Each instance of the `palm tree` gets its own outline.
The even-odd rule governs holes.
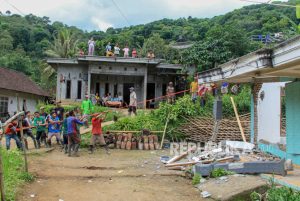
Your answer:
[[[45,54],[46,53],[49,57],[55,57],[68,58],[72,57],[76,55],[78,49],[77,44],[78,46],[78,40],[72,32],[67,29],[63,28],[54,36],[54,42],[50,49],[46,50]]]

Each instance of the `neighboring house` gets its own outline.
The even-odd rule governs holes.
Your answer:
[[[224,82],[235,83],[252,83],[252,89],[251,122],[251,130],[252,142],[257,143],[262,150],[269,152],[282,158],[292,159],[294,163],[300,165],[300,80],[300,36],[297,36],[270,49],[262,49],[251,53],[221,65],[217,68],[206,71],[199,74],[199,83],[205,83],[209,82],[220,83]],[[281,109],[285,105],[284,116]],[[277,146],[281,143],[284,146]]]
[[[183,66],[170,64],[162,64],[160,59],[108,57],[90,56],[83,56],[69,59],[59,58],[52,58],[47,60],[48,64],[57,70],[57,91],[56,99],[62,101],[80,101],[84,99],[85,94],[93,94],[98,93],[102,98],[105,94],[110,93],[112,97],[117,96],[122,96],[124,100],[128,105],[129,101],[129,88],[134,87],[136,91],[139,107],[145,106],[144,101],[147,99],[152,99],[164,95],[169,81],[176,82],[177,77],[181,75],[182,67]]]
[[[36,106],[39,101],[44,101],[45,97],[49,95],[44,91],[24,74],[7,68],[0,68],[0,119],[6,117],[8,112],[12,116],[18,109],[18,104],[21,111],[25,109],[25,110],[33,112],[36,111]],[[19,105],[17,101],[17,100],[19,100]]]

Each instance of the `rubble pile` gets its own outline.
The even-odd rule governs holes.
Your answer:
[[[215,169],[223,169],[237,173],[244,174],[251,174],[268,173],[281,175],[285,176],[287,174],[287,170],[289,170],[293,167],[290,165],[288,166],[286,161],[268,154],[261,152],[255,148],[255,145],[250,143],[237,141],[222,141],[218,144],[209,142],[204,147],[198,148],[197,147],[191,148],[185,152],[173,157],[168,159],[168,161],[166,157],[160,159],[164,162],[166,167],[170,169],[179,170],[186,170],[186,167],[193,166],[192,171],[199,174],[203,176],[210,176],[211,172]]]

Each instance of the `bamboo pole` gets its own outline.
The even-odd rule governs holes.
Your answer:
[[[24,111],[20,111],[22,112],[19,112],[7,120],[3,125],[3,127],[4,127],[15,119],[19,116],[24,114]]]
[[[165,125],[164,130],[161,142],[160,149],[162,149],[165,136],[168,124],[170,115],[170,112],[167,117],[167,119]]]
[[[0,185],[1,197],[1,201],[5,201],[6,200],[5,197],[4,182],[3,169],[2,154],[2,149],[0,149]],[[1,133],[1,140],[3,135],[4,135],[4,131],[3,129],[4,125],[3,128],[0,120],[0,131],[3,131],[3,133]]]
[[[119,130],[121,131],[115,130],[109,130],[106,132],[113,133],[140,133],[143,131],[123,131]],[[150,131],[150,133],[162,133],[165,131]]]
[[[25,168],[25,172],[28,172],[28,168],[27,155],[25,143],[23,129],[23,123],[21,119],[19,119],[20,132],[22,143],[23,148],[22,146],[24,156]],[[19,113],[20,111],[19,97],[18,94],[16,94],[17,96],[17,109]]]
[[[235,114],[238,124],[242,137],[243,141],[246,142],[246,140],[243,128],[241,124],[237,109],[234,101],[233,97],[230,97],[233,107]]]
[[[6,199],[4,187],[4,183],[3,168],[2,155],[2,151],[1,149],[0,158],[0,180],[1,196],[1,201],[5,201]]]

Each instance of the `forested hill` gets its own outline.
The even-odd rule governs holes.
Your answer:
[[[171,62],[197,65],[200,71],[211,68],[218,64],[256,49],[264,45],[262,42],[253,42],[251,39],[252,36],[272,34],[282,32],[285,39],[297,34],[297,26],[299,22],[296,18],[295,8],[281,7],[260,4],[262,5],[256,5],[248,6],[235,10],[224,15],[202,19],[190,17],[173,20],[169,19],[164,19],[146,24],[122,28],[110,28],[105,32],[99,31],[87,32],[74,27],[65,25],[60,22],[51,22],[48,17],[39,17],[32,15],[22,16],[9,12],[0,14],[0,66],[12,68],[25,73],[44,88],[52,88],[56,83],[52,81],[56,74],[46,73],[42,72],[49,69],[42,59],[48,56],[46,52],[56,53],[56,55],[70,57],[77,53],[78,48],[86,49],[87,39],[93,36],[96,40],[96,51],[98,55],[104,55],[104,47],[108,42],[117,43],[122,47],[127,44],[132,48],[137,48],[141,57],[148,49],[153,49],[157,57],[164,58]],[[182,41],[193,42],[195,45],[191,48],[182,51],[171,49],[169,45],[178,41]],[[63,37],[70,38],[72,50],[68,50],[63,52],[59,50],[63,42]],[[295,0],[288,3],[295,5]],[[55,75],[49,78],[48,75]]]

